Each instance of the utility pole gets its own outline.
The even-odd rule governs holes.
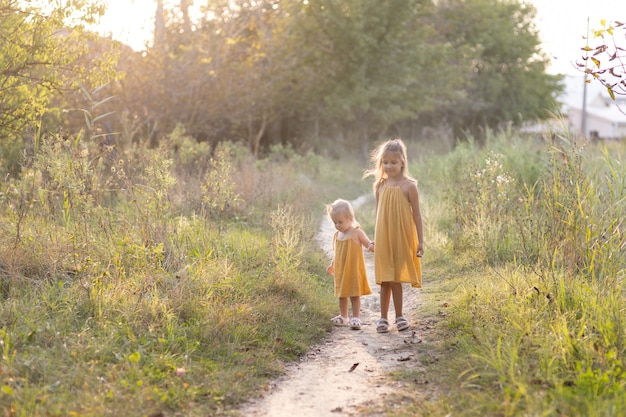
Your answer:
[[[581,124],[581,130],[584,138],[588,137],[587,136],[587,83],[587,74],[586,71],[584,75],[583,96]]]
[[[588,84],[587,80],[588,74],[587,75],[588,59],[589,52],[587,49],[585,52],[586,59],[585,60],[584,84],[583,87],[583,101],[582,105],[581,126],[581,130],[584,138],[587,138],[587,84]],[[586,42],[588,48],[589,42],[589,16],[587,19],[587,33]]]

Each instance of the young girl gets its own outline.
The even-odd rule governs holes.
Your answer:
[[[417,185],[417,181],[411,177],[408,171],[406,146],[399,138],[381,143],[372,153],[373,167],[364,173],[364,178],[373,175],[375,179],[373,186],[376,198],[376,212],[375,235],[376,248],[374,259],[376,282],[380,287],[381,318],[377,322],[377,332],[384,333],[389,331],[388,313],[391,295],[393,297],[395,312],[395,323],[398,331],[409,329],[409,322],[403,314],[403,294],[402,283],[408,283],[417,288],[421,288],[421,266],[420,259],[424,252],[422,222]]]
[[[348,325],[353,329],[357,330],[361,329],[360,312],[360,296],[372,294],[367,278],[362,246],[373,252],[375,247],[356,221],[353,208],[347,200],[338,199],[326,207],[329,217],[337,230],[334,235],[333,239],[334,259],[328,267],[327,272],[334,275],[334,293],[339,299],[340,315],[331,319],[334,324],[340,326]],[[352,309],[352,319],[348,320],[348,298],[350,298]]]

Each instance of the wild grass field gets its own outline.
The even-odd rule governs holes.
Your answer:
[[[448,389],[442,403],[452,410],[451,415],[476,416],[626,416],[625,371],[625,301],[623,289],[626,259],[625,225],[626,189],[625,146],[623,142],[586,143],[563,137],[547,140],[524,140],[513,135],[497,135],[482,148],[468,143],[441,157],[430,158],[413,169],[419,174],[426,211],[430,269],[439,273],[443,280],[437,284],[454,288],[447,321],[449,355],[431,368],[430,378]],[[442,399],[434,399],[432,404],[418,404],[387,415],[440,415]],[[403,375],[405,382],[417,381],[414,375]]]
[[[184,416],[233,415],[240,404],[280,372],[280,363],[295,359],[327,333],[336,304],[325,268],[328,262],[314,240],[325,204],[339,197],[351,199],[372,191],[370,182],[360,180],[367,163],[346,152],[342,158],[278,146],[259,159],[237,144],[223,143],[213,149],[175,131],[156,149],[130,145],[111,148],[88,145],[79,138],[48,136],[34,140],[25,153],[21,178],[6,177],[0,195],[0,385],[0,407],[6,416]],[[447,388],[429,404],[405,402],[402,409],[385,410],[385,416],[442,415],[442,410],[464,416],[620,416],[626,408],[625,331],[624,295],[626,180],[624,143],[578,143],[568,137],[523,139],[511,131],[491,136],[483,146],[468,141],[445,153],[430,152],[437,144],[408,141],[412,174],[419,179],[425,226],[425,268],[434,271],[452,300],[443,326],[449,353],[445,361],[428,365],[429,377]],[[371,235],[373,210],[362,210],[360,221]],[[416,378],[409,373],[395,376],[406,381],[408,399]]]

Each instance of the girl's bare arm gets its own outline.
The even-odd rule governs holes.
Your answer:
[[[358,238],[358,243],[367,249],[371,252],[375,251],[374,250],[374,242],[369,239],[365,232],[361,229],[357,229],[356,234],[357,240]]]
[[[419,195],[416,182],[412,182],[408,191],[409,202],[411,206],[414,222],[415,222],[418,239],[418,249],[417,256],[422,256],[424,252],[423,226],[421,213],[419,203]]]

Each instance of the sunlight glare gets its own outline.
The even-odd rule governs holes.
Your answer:
[[[107,7],[106,11],[95,30],[104,36],[109,36],[129,46],[136,51],[144,51],[152,44],[153,40],[157,0],[102,0]],[[192,0],[189,9],[189,14],[192,20],[202,15],[198,4],[202,2]],[[180,4],[180,0],[163,0],[163,5],[165,10],[169,10],[176,9]]]
[[[105,13],[101,18],[96,30],[104,36],[109,36],[129,46],[136,51],[142,51],[153,42],[152,38],[154,29],[154,20],[156,9],[156,0],[106,0],[107,9]]]

